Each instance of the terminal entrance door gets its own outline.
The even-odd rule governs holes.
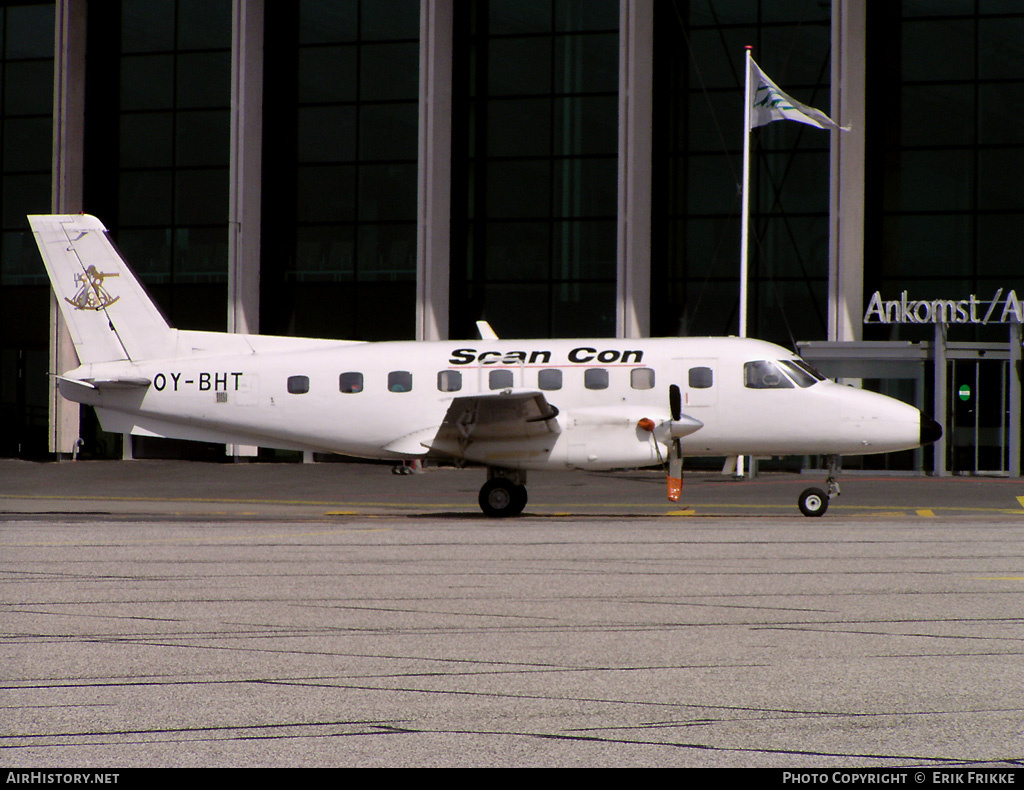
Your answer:
[[[950,386],[947,403],[949,404],[948,469],[955,474],[1006,474],[1008,470],[1008,454],[1007,441],[1009,422],[1009,361],[1002,359],[954,360],[949,361],[948,379]]]

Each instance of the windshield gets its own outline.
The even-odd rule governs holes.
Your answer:
[[[817,379],[797,364],[796,360],[781,360],[777,362],[783,369],[796,383],[800,388],[805,388],[817,383]]]

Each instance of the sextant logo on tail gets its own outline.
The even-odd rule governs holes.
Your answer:
[[[83,273],[75,275],[75,283],[78,288],[73,299],[65,298],[65,300],[79,310],[92,310],[97,311],[105,308],[117,301],[120,297],[111,295],[103,286],[104,279],[108,277],[118,277],[118,273],[103,273],[98,271],[95,266],[90,265]]]

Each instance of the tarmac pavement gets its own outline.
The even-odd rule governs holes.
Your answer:
[[[841,495],[819,520],[800,516],[795,497],[819,478],[778,473],[739,483],[715,474],[687,474],[683,506],[664,502],[664,478],[652,472],[531,474],[527,512],[514,520],[487,520],[475,506],[482,471],[433,469],[421,475],[393,476],[387,466],[355,464],[208,464],[168,461],[31,463],[0,462],[0,763],[8,767],[259,766],[732,766],[923,769],[927,778],[971,766],[1015,772],[1024,758],[1024,481],[992,478],[843,477]]]

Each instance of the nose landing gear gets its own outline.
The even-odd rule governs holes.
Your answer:
[[[834,496],[840,495],[840,489],[836,477],[839,466],[839,456],[829,456],[829,474],[826,482],[827,492],[815,487],[809,488],[802,492],[798,500],[798,505],[802,513],[808,517],[819,517],[824,515],[828,508],[829,502]]]

